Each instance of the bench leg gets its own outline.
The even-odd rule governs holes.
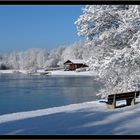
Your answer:
[[[126,100],[127,106],[131,105],[135,105],[135,98],[131,98],[133,99],[128,99]]]
[[[116,107],[116,101],[115,103],[109,104],[107,104],[107,108],[110,109],[115,109]]]
[[[112,104],[107,104],[107,108],[110,109],[115,109],[116,108],[116,104],[115,93],[114,96]]]

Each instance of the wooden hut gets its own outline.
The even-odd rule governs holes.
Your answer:
[[[89,67],[85,64],[84,60],[80,59],[72,59],[70,60],[66,60],[68,61],[64,62],[65,70],[69,70],[73,71],[79,68]]]

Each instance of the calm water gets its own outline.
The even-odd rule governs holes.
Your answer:
[[[101,84],[95,81],[93,77],[64,77],[56,76],[58,77],[52,76],[31,76],[16,74],[18,75],[10,74],[0,74],[0,114],[5,114],[14,112],[25,111],[40,109],[53,107],[71,104],[74,103],[81,103],[81,102],[97,100],[96,94],[100,88]]]

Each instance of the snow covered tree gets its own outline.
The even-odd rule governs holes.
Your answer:
[[[52,50],[49,55],[48,58],[48,59],[45,64],[45,67],[58,67],[58,64],[60,60],[61,62],[61,57],[63,52],[65,48],[66,47],[59,47],[57,48]]]
[[[32,69],[38,69],[52,67],[56,67],[60,66],[63,67],[63,63],[68,59],[84,59],[88,57],[89,57],[89,53],[92,51],[86,46],[85,47],[85,42],[81,41],[77,41],[79,42],[74,42],[74,43],[67,46],[61,46],[52,50],[49,54],[47,50],[48,49],[32,48],[30,49],[25,51],[17,52],[12,52],[9,54],[2,55],[2,63],[11,68],[12,69],[23,69],[27,70]]]
[[[48,49],[40,49],[40,50],[37,55],[37,64],[38,68],[45,68],[45,64],[48,59],[49,54],[47,50]]]
[[[2,56],[3,60],[2,58],[2,63],[6,65],[6,66],[11,68],[12,69],[35,69],[44,68],[45,64],[48,59],[48,55],[49,55],[48,51],[45,49],[33,48],[26,51],[20,52],[13,52],[9,54],[6,54]]]
[[[44,68],[44,66],[47,60],[48,60],[48,56],[49,54],[47,50],[45,49],[35,48],[31,48],[33,49],[30,49],[24,52],[21,52],[20,56],[21,56],[20,62],[23,62],[19,64],[21,64],[21,68],[26,69],[37,69]]]
[[[93,6],[87,6],[83,9],[83,13],[75,23],[76,23],[78,31],[78,35],[85,36],[88,40],[88,44],[92,46],[93,50],[94,50],[92,56],[88,61],[91,69],[96,72],[98,78],[104,83],[104,87],[101,91],[101,95],[105,95],[113,93],[125,92],[127,91],[138,90],[139,86],[140,79],[138,75],[139,73],[140,65],[139,61],[140,59],[139,48],[140,26],[140,5],[95,5]]]
[[[10,65],[12,69],[19,69],[19,56],[17,52],[13,52],[8,55],[10,56],[4,59],[7,61],[8,65]]]
[[[69,45],[65,47],[65,49],[62,54],[61,58],[64,62],[65,61],[69,59],[82,59],[83,57],[83,50],[84,42],[82,41],[77,41],[79,42],[74,42],[74,43]]]

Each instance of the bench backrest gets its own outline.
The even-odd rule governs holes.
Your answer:
[[[115,95],[115,100],[123,100],[131,98],[135,98],[134,97],[136,93],[136,97],[137,99],[140,93],[140,91],[133,91],[135,92],[130,92],[124,93],[114,94],[108,95],[108,99],[109,103],[111,101],[113,101]]]

